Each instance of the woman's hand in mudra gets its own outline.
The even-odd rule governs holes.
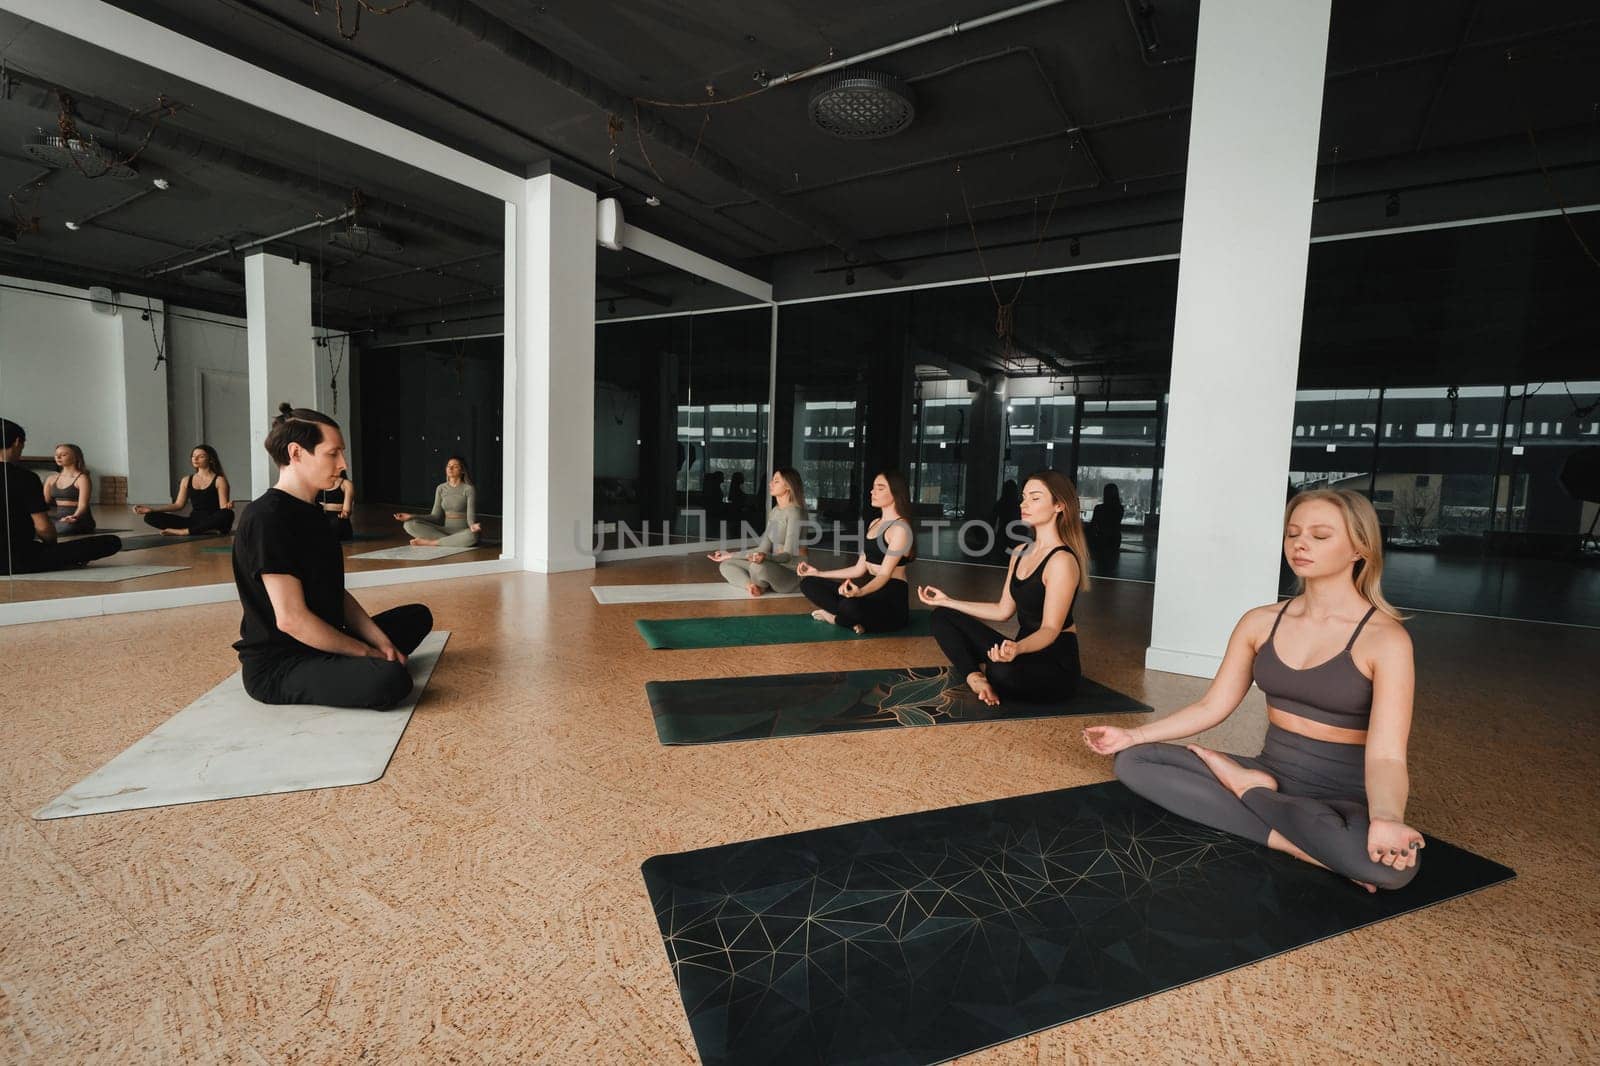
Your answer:
[[[708,554],[707,559],[715,563],[720,563],[733,557],[731,553],[725,550],[719,549]]]
[[[135,514],[143,515],[151,513],[151,507],[147,505],[135,505],[133,509]]]
[[[758,564],[764,562],[766,558],[766,553],[757,551],[752,551],[746,556],[747,560],[753,564]]]
[[[920,602],[933,607],[945,606],[953,602],[943,591],[934,586],[918,586],[917,593]]]
[[[470,531],[477,533],[482,533],[482,523],[472,523],[469,527]]]
[[[1112,755],[1140,743],[1135,732],[1113,726],[1091,726],[1082,731],[1084,742],[1093,751],[1102,755]]]
[[[803,561],[798,564],[796,571],[798,577],[815,576],[818,572],[817,568],[809,562]]]
[[[991,661],[999,663],[1008,663],[1014,661],[1018,654],[1017,643],[1012,640],[1006,639],[988,649],[988,656]]]
[[[403,522],[411,520],[414,516],[408,512],[397,512],[392,515],[394,520]]]
[[[1401,871],[1416,864],[1419,850],[1426,845],[1421,833],[1400,822],[1383,819],[1372,819],[1369,826],[1367,849],[1370,860]]]
[[[838,593],[843,598],[854,598],[860,595],[860,589],[852,579],[845,579],[838,587]]]

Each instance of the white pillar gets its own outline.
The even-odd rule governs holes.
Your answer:
[[[125,433],[128,459],[127,500],[132,501],[169,499],[172,487],[169,477],[168,364],[164,359],[158,363],[158,353],[164,354],[167,347],[166,317],[163,302],[151,300],[147,312],[124,306],[117,311],[120,321],[124,393]]]
[[[1161,523],[1151,642],[1146,667],[1205,677],[1214,676],[1233,625],[1246,610],[1276,599],[1281,520],[1290,451],[1331,0],[1205,0],[1200,13],[1178,288]]]
[[[298,407],[312,407],[317,401],[316,350],[314,346],[311,315],[310,264],[296,264],[287,258],[258,252],[245,259],[252,488],[258,496],[275,483],[278,472],[264,450],[264,440],[282,401]]]
[[[514,321],[518,336],[516,440],[507,442],[515,451],[517,553],[525,570],[547,572],[587,569],[595,565],[589,550],[593,518],[593,448],[596,225],[595,193],[551,173],[527,179],[516,219],[518,264]]]

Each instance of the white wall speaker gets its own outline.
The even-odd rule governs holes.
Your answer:
[[[88,293],[91,306],[94,310],[104,314],[115,314],[117,310],[118,295],[109,288],[94,286],[89,289]]]
[[[622,240],[623,215],[621,202],[614,198],[607,198],[597,202],[597,244],[614,251],[621,251],[623,247]]]

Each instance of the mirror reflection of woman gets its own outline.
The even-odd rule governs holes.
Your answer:
[[[411,535],[410,545],[417,546],[471,547],[477,543],[481,527],[476,515],[476,491],[464,460],[458,456],[451,456],[445,466],[446,481],[437,486],[431,513],[421,516],[408,512],[396,512],[393,517],[404,524],[405,531]]]
[[[1369,891],[1401,888],[1414,878],[1424,838],[1404,821],[1409,787],[1407,756],[1415,682],[1412,645],[1397,612],[1382,596],[1382,537],[1376,513],[1367,498],[1349,490],[1319,489],[1297,495],[1286,508],[1282,546],[1301,588],[1293,599],[1248,610],[1234,628],[1218,673],[1201,699],[1152,724],[1130,729],[1102,725],[1083,730],[1086,744],[1099,755],[1115,755],[1115,773],[1132,791],[1188,819],[1228,832],[1349,878]],[[1255,757],[1231,756],[1200,745],[1167,743],[1216,727],[1236,709],[1254,681],[1267,698],[1268,728],[1263,750]]]
[[[801,581],[796,569],[799,562],[801,527],[806,519],[802,476],[792,468],[778,468],[769,482],[769,491],[775,504],[768,514],[766,526],[758,545],[748,553],[740,554],[719,549],[706,557],[718,564],[720,572],[726,581],[756,598],[768,591],[787,593],[795,591]]]
[[[318,495],[318,502],[327,516],[340,541],[350,541],[355,538],[351,516],[355,499],[355,486],[346,469],[340,473],[338,481],[332,488],[321,490]]]
[[[60,471],[47,478],[44,484],[44,499],[55,509],[52,519],[56,533],[61,536],[90,533],[96,529],[96,523],[91,509],[92,479],[86,466],[82,450],[77,444],[61,443],[54,449],[54,460]]]
[[[1077,593],[1089,585],[1084,565],[1085,541],[1077,493],[1071,481],[1053,469],[1031,475],[1023,485],[1017,513],[1033,532],[1032,545],[1014,550],[1000,599],[994,603],[953,599],[933,585],[918,588],[919,599],[935,610],[929,622],[934,636],[948,659],[983,703],[993,706],[1007,700],[1045,702],[1070,696],[1080,677],[1079,649],[1073,611]],[[1015,614],[1020,624],[1016,638],[1011,640],[985,623],[1009,620]]]
[[[136,505],[134,511],[144,517],[145,522],[165,535],[178,536],[198,536],[208,534],[226,534],[230,532],[235,518],[228,480],[216,451],[209,444],[199,444],[192,449],[190,459],[194,472],[179,483],[177,495],[172,503],[160,505]],[[190,508],[189,515],[176,514],[186,506]]]
[[[866,530],[864,549],[852,566],[822,572],[807,562],[799,563],[800,591],[818,607],[811,613],[814,619],[850,629],[857,633],[897,631],[909,625],[908,566],[915,558],[913,530],[908,520],[909,496],[904,476],[889,470],[874,477],[869,501],[881,514]]]

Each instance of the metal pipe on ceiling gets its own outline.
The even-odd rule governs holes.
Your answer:
[[[729,159],[673,127],[629,97],[584,70],[579,69],[537,41],[468,0],[413,0],[411,9],[427,11],[535,73],[581,97],[607,113],[623,119],[634,118],[639,132],[714,176],[746,192],[776,212],[807,229],[822,240],[855,257],[859,265],[879,267],[892,277],[899,277],[898,268],[883,264],[879,255],[844,232],[837,222],[792,202]]]
[[[760,82],[764,88],[771,88],[817,76],[939,40],[1064,3],[1067,0],[1033,0],[1027,3],[965,21],[957,21],[945,27],[840,60],[827,63],[771,78],[763,78]]]
[[[335,216],[317,220],[274,234],[191,259],[150,272],[148,276],[154,277],[195,266],[225,256],[235,255],[309,230],[321,228],[354,217],[357,213],[355,209],[348,209]]]

